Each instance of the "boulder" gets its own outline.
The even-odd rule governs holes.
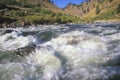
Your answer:
[[[34,44],[30,44],[30,45],[23,47],[19,48],[14,51],[16,55],[23,57],[25,56],[29,56],[31,54],[29,53],[35,52],[36,45]]]

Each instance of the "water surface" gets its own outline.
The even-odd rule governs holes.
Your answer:
[[[55,25],[44,25],[32,26],[28,28],[18,28],[0,29],[0,79],[3,80],[119,80],[120,78],[120,24],[110,23],[99,23],[95,24],[77,24]],[[23,55],[16,54],[16,50],[21,51],[19,52]],[[12,31],[4,32],[7,30],[11,30]],[[31,46],[34,44],[36,46]]]

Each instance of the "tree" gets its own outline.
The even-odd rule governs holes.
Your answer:
[[[117,12],[118,15],[120,12],[120,4],[119,4],[116,10]]]
[[[114,0],[109,0],[109,2],[112,2]]]
[[[101,10],[100,9],[98,4],[96,7],[96,14],[99,14]]]

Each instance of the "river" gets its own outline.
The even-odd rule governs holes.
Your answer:
[[[0,29],[0,80],[120,80],[120,24],[116,23],[98,23],[94,24],[74,24],[52,25],[45,25],[31,26],[27,28],[20,28],[22,27],[14,28]]]

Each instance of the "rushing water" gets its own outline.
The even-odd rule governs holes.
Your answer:
[[[120,24],[100,23],[96,23],[98,24],[83,24],[55,25],[40,25],[35,27],[23,28],[18,28],[3,30],[5,29],[0,29],[0,80],[120,80]]]

